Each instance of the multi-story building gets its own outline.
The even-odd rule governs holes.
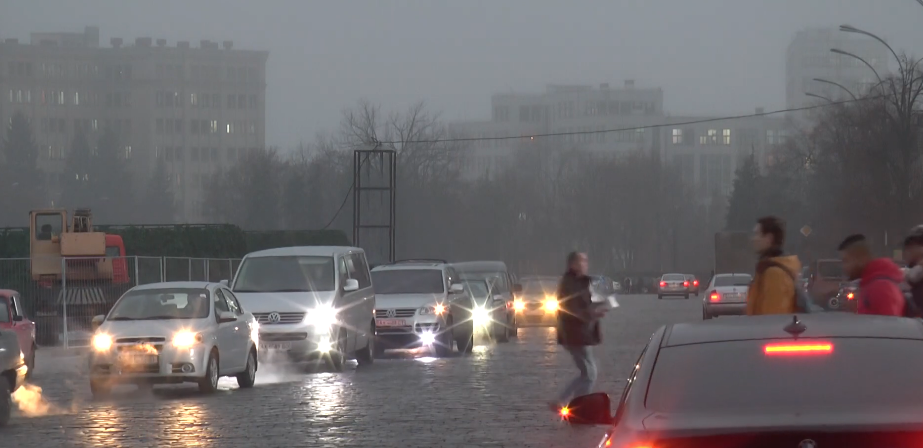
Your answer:
[[[18,110],[30,117],[37,144],[41,147],[40,166],[47,174],[52,202],[60,193],[61,175],[69,146],[76,131],[82,127],[92,143],[104,129],[111,128],[119,134],[124,156],[139,183],[138,189],[160,160],[167,164],[177,202],[177,221],[197,222],[203,219],[204,181],[218,169],[229,166],[247,153],[265,145],[265,68],[268,55],[267,51],[235,50],[231,41],[219,43],[202,40],[196,49],[186,41],[168,47],[165,39],[137,38],[133,45],[124,45],[121,38],[112,38],[109,47],[100,47],[98,27],[87,27],[83,33],[33,33],[28,44],[6,38],[0,46],[0,123],[6,124]]]
[[[876,72],[883,77],[888,73],[889,50],[879,42],[867,37],[858,37],[854,34],[840,31],[836,29],[809,29],[798,32],[788,47],[786,57],[786,108],[799,108],[816,104],[822,100],[805,94],[809,93],[835,101],[847,100],[852,97],[846,90],[833,84],[815,80],[821,79],[842,85],[854,95],[861,96],[871,86],[877,83]],[[850,53],[867,62],[868,65],[855,57],[830,51],[832,49]],[[800,118],[810,114],[792,114]]]

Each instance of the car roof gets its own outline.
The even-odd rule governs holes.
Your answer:
[[[716,274],[715,277],[720,277],[739,276],[751,276],[752,278],[752,275],[747,273],[719,273],[721,274]]]
[[[177,288],[200,289],[207,289],[210,287],[218,286],[218,283],[211,282],[189,281],[178,281],[176,282],[162,282],[139,285],[132,288],[132,290],[147,290],[156,289]]]
[[[418,263],[404,262],[405,263],[378,265],[370,271],[397,270],[443,270],[447,265],[442,263],[422,262]]]
[[[783,329],[793,322],[794,316],[789,314],[782,314],[716,319],[698,322],[674,324],[668,327],[661,346],[665,347],[694,344],[749,340],[778,339],[793,339],[792,335]],[[842,337],[910,339],[923,340],[923,320],[886,316],[858,315],[852,313],[834,312],[822,312],[797,315],[797,319],[804,325],[805,331],[798,337],[807,338]]]
[[[674,273],[666,273],[661,276],[669,276],[667,275],[674,276],[682,276],[684,277],[688,274]]]
[[[468,261],[466,262],[451,263],[459,272],[476,272],[480,271],[501,272],[507,272],[507,267],[503,261]]]
[[[339,254],[358,252],[364,252],[361,248],[346,246],[294,246],[290,247],[286,247],[269,249],[252,252],[246,255],[246,258],[261,257],[286,256],[333,256]]]

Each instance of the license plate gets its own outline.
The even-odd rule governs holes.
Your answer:
[[[158,364],[158,355],[140,354],[120,354],[119,359],[122,364],[133,365],[149,365]]]
[[[380,327],[402,327],[407,326],[406,321],[402,319],[376,319],[376,325]]]
[[[260,343],[260,350],[291,350],[291,344],[289,343]]]

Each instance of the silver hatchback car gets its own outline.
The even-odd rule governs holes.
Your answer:
[[[138,286],[127,291],[115,304],[108,315],[94,318],[95,331],[89,356],[90,386],[94,396],[107,394],[116,384],[135,384],[143,388],[155,384],[193,382],[198,384],[200,391],[208,393],[216,390],[219,376],[235,376],[241,388],[248,388],[254,385],[257,368],[258,325],[251,313],[244,311],[231,291],[221,284],[201,282],[168,282]]]

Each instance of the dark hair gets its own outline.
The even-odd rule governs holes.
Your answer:
[[[784,246],[786,233],[785,232],[786,222],[780,218],[773,216],[765,216],[757,220],[762,234],[770,234],[772,237],[772,248],[780,248]]]
[[[923,246],[923,226],[917,226],[910,230],[909,235],[905,239],[903,243],[903,247],[916,246]]]
[[[567,266],[569,267],[575,263],[577,261],[578,261],[582,254],[582,252],[576,251],[572,251],[574,252],[570,252],[567,256]]]
[[[847,249],[854,245],[861,243],[865,243],[866,239],[864,235],[860,234],[855,234],[848,236],[842,241],[838,247],[839,252]]]

